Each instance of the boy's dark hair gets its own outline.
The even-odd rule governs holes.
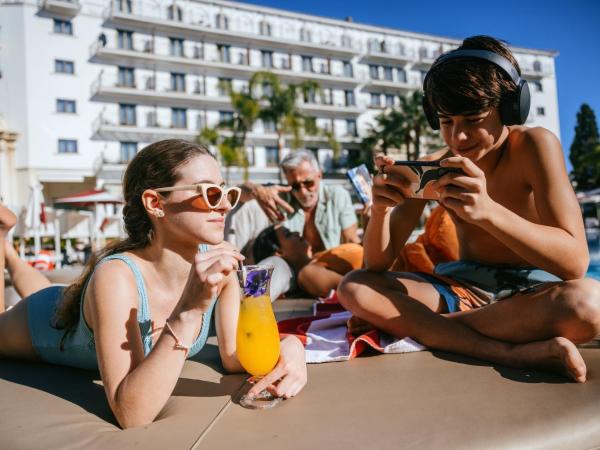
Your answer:
[[[257,263],[268,257],[273,256],[279,249],[279,241],[274,226],[272,225],[263,230],[255,239],[253,245],[253,258],[255,263]]]
[[[517,87],[515,83],[506,73],[493,63],[477,58],[456,58],[444,62],[438,65],[434,64],[428,74],[425,89],[427,100],[434,110],[446,115],[459,115],[480,112],[493,107],[499,107],[501,100],[517,96]],[[489,36],[474,36],[464,39],[458,50],[485,50],[493,52],[507,59],[515,68],[520,75],[521,71],[515,58],[504,42]]]

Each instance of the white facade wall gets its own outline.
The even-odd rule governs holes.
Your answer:
[[[20,203],[26,202],[27,184],[40,180],[54,196],[96,186],[118,189],[124,165],[120,142],[137,142],[138,149],[155,140],[172,136],[193,139],[203,127],[217,125],[221,111],[232,111],[227,97],[219,94],[219,78],[231,78],[235,90],[243,88],[254,71],[263,70],[263,51],[271,51],[274,70],[285,84],[310,79],[319,81],[324,94],[316,99],[317,105],[303,105],[304,112],[317,118],[317,126],[333,129],[343,149],[353,149],[388,102],[397,106],[399,96],[420,88],[423,74],[438,54],[460,45],[458,41],[438,37],[345,22],[232,2],[177,0],[183,20],[170,20],[167,15],[168,0],[131,2],[131,14],[127,0],[114,1],[84,0],[79,4],[65,0],[13,1],[0,0],[0,112],[10,130],[19,133],[16,161]],[[555,53],[526,49],[513,49],[532,90],[532,110],[527,124],[543,126],[560,135],[554,61]],[[252,176],[266,180],[277,176],[267,155],[277,144],[275,134],[259,121],[248,140]],[[135,105],[135,124],[120,125],[119,103]],[[318,149],[323,163],[332,157],[325,139],[305,141],[306,147]],[[74,35],[59,34],[53,31],[53,18],[71,20]],[[78,152],[73,154],[58,153],[58,139],[77,139]],[[74,61],[74,75],[54,73],[55,59]],[[56,99],[76,100],[76,114],[57,113]],[[187,127],[173,127],[173,107],[186,109]],[[133,51],[119,46],[118,29],[132,31]],[[185,91],[173,93],[171,72],[185,74]],[[173,57],[170,38],[183,39],[183,57]],[[132,84],[124,86],[119,77],[119,67],[133,69]],[[348,135],[348,120],[355,120],[358,136]],[[305,72],[303,57],[312,57],[312,73]],[[229,62],[223,62],[221,45],[229,45]],[[261,23],[270,25],[271,36],[260,35]],[[354,105],[346,106],[347,90],[354,96]],[[58,10],[78,5],[80,9],[65,13]],[[227,16],[228,29],[224,29],[224,18],[218,23],[218,15]],[[107,44],[101,46],[97,40],[102,32]],[[350,78],[346,72],[348,62],[353,70]],[[379,80],[371,79],[376,70]],[[378,98],[381,106],[373,105]]]

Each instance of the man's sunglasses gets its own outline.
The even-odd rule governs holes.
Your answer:
[[[315,186],[316,182],[316,181],[311,179],[307,179],[299,182],[295,182],[289,185],[292,189],[294,191],[300,191],[300,190],[303,185],[305,189],[310,190]]]
[[[210,183],[199,183],[199,184],[168,187],[153,189],[157,192],[188,191],[194,191],[201,194],[202,197],[210,209],[217,209],[225,196],[233,209],[236,206],[240,199],[241,195],[241,189],[238,187],[232,187],[226,188]]]

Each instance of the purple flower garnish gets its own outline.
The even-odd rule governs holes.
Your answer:
[[[258,269],[248,273],[246,279],[243,289],[244,295],[249,296],[256,297],[260,296],[265,295],[269,279],[269,275],[267,270],[262,269]]]

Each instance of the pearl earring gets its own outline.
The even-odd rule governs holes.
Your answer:
[[[164,217],[164,212],[159,210],[158,212],[157,210],[156,217],[160,218]]]

